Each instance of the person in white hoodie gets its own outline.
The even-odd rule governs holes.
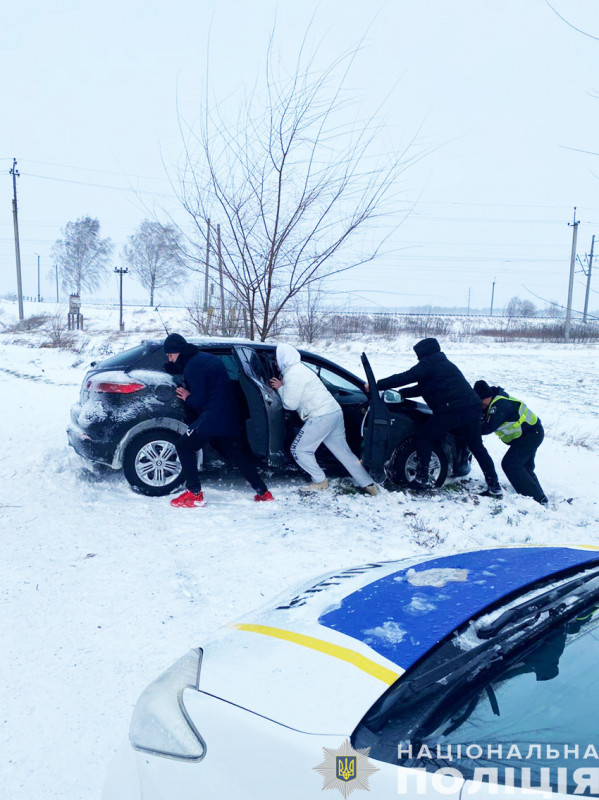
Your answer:
[[[378,494],[378,488],[355,454],[351,450],[346,440],[343,414],[340,406],[313,370],[301,362],[300,352],[289,344],[279,344],[276,349],[276,361],[283,379],[273,378],[269,383],[277,390],[285,408],[297,411],[304,424],[291,445],[291,454],[301,468],[310,475],[312,482],[303,490],[314,491],[326,489],[329,485],[326,476],[315,458],[315,451],[322,442],[347,470],[359,487],[372,495]]]

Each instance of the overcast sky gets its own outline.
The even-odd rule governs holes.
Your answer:
[[[371,303],[380,308],[421,304],[456,305],[489,306],[494,278],[497,310],[516,294],[543,307],[545,299],[566,303],[574,205],[578,210],[578,253],[583,258],[599,228],[599,40],[597,0],[551,0],[562,21],[544,0],[401,0],[341,1],[202,0],[78,2],[26,0],[3,10],[4,31],[0,67],[3,107],[0,141],[0,168],[4,176],[0,222],[0,294],[16,290],[10,174],[13,156],[19,163],[18,195],[24,294],[37,292],[37,257],[40,253],[43,296],[56,296],[49,280],[50,250],[65,223],[86,215],[99,218],[103,235],[116,242],[116,255],[151,207],[175,208],[165,170],[179,162],[182,150],[177,121],[177,101],[187,120],[196,117],[205,77],[209,39],[211,75],[216,95],[234,99],[253,84],[263,65],[267,40],[276,15],[278,45],[293,55],[312,14],[314,35],[325,43],[321,51],[332,58],[365,35],[365,45],[349,83],[358,98],[375,105],[393,89],[384,109],[386,147],[391,142],[399,150],[417,134],[416,149],[434,151],[402,174],[399,208],[411,208],[392,242],[395,252],[336,281],[331,289],[348,294],[353,308]],[[574,307],[583,307],[585,277],[576,275]],[[126,277],[125,297],[142,299],[145,293]],[[116,275],[98,295],[117,298]],[[591,308],[599,309],[599,281],[591,298]]]

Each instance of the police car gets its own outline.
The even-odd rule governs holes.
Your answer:
[[[599,653],[599,547],[507,547],[367,564],[323,576],[223,630],[215,639],[194,648],[143,691],[133,712],[128,740],[117,753],[104,788],[103,800],[221,800],[231,798],[309,800],[323,797],[323,790],[338,791],[344,797],[362,790],[364,797],[454,798],[499,796],[538,797],[539,787],[559,798],[581,793],[599,797],[597,780],[599,752],[599,693],[593,689]]]

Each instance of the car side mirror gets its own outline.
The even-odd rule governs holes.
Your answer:
[[[385,403],[399,403],[403,401],[403,398],[400,392],[392,389],[387,389],[383,395],[383,399]]]

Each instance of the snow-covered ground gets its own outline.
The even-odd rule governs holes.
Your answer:
[[[102,332],[106,319],[94,322],[78,340],[83,353],[38,347],[41,336],[4,334],[0,339],[0,529],[2,540],[0,575],[0,683],[3,699],[0,720],[0,796],[16,800],[35,798],[77,800],[97,799],[111,755],[127,731],[130,714],[139,693],[158,673],[220,626],[310,576],[375,559],[391,559],[418,553],[511,543],[599,543],[599,507],[596,490],[599,461],[598,347],[448,342],[445,350],[470,379],[502,384],[542,417],[547,436],[538,454],[538,475],[551,501],[547,510],[507,489],[503,502],[487,501],[453,484],[429,498],[386,492],[376,498],[344,493],[341,481],[327,494],[306,500],[296,492],[301,479],[273,473],[268,481],[277,503],[255,505],[249,488],[236,479],[207,480],[205,509],[174,510],[166,498],[151,499],[132,493],[120,473],[100,478],[88,471],[66,442],[65,428],[87,364],[96,356],[137,343],[139,332],[115,337]],[[321,343],[311,348],[361,375],[359,354],[366,349],[378,377],[409,367],[414,361],[411,338]],[[506,448],[494,436],[485,441],[498,464]],[[482,477],[476,465],[464,487],[482,488]],[[180,311],[179,329],[186,333],[185,312]],[[140,329],[156,328],[155,319],[141,325]]]

